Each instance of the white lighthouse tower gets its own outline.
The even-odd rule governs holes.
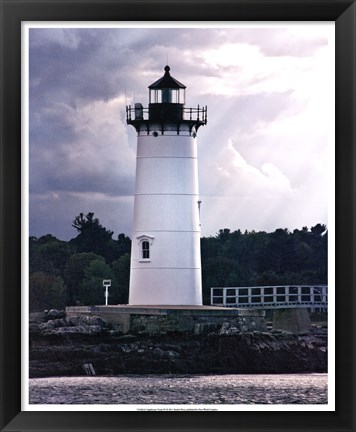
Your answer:
[[[137,134],[137,155],[130,279],[129,305],[202,305],[202,290],[201,277],[199,195],[198,186],[197,135],[198,128],[207,122],[207,107],[185,108],[185,86],[170,75],[170,67],[166,65],[164,76],[149,86],[149,105],[146,109],[140,104],[127,107],[127,123],[135,127]]]

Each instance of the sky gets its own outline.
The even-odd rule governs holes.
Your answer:
[[[48,25],[28,25],[28,168],[29,235],[39,237],[49,233],[64,241],[78,235],[71,223],[79,213],[93,212],[104,227],[114,232],[114,240],[121,232],[131,237],[135,177],[136,133],[133,127],[126,124],[125,105],[139,102],[148,106],[148,86],[164,75],[164,66],[169,63],[171,75],[186,86],[186,107],[208,106],[208,123],[198,130],[198,157],[202,236],[214,236],[223,228],[272,232],[278,228],[299,229],[321,223],[329,226],[333,200],[334,124],[334,23],[264,24],[201,24],[196,28],[158,24],[147,27],[141,23],[127,27],[117,22],[116,27]]]

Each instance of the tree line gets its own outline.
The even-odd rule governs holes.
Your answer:
[[[115,241],[112,231],[105,229],[92,212],[86,215],[82,213],[73,220],[72,226],[79,232],[76,237],[68,241],[60,240],[50,234],[38,238],[33,236],[29,237],[29,300],[30,312],[73,305],[85,305],[104,304],[104,288],[102,284],[103,279],[111,279],[109,304],[126,304],[128,300],[130,265],[131,239],[121,232]],[[327,284],[327,227],[321,223],[309,228],[296,229],[292,232],[286,229],[278,229],[272,233],[262,232],[221,229],[215,236],[201,238],[201,247],[203,298],[204,305],[210,303],[210,287],[239,286],[255,286],[289,284]]]

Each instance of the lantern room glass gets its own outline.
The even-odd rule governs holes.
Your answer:
[[[149,103],[166,103],[185,104],[185,89],[161,88],[163,89],[150,89],[149,96]]]

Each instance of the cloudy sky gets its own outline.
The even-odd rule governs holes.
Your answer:
[[[188,28],[182,24],[179,28],[144,27],[139,24],[130,28],[93,28],[88,25],[77,28],[28,26],[29,174],[29,234],[37,237],[50,233],[65,241],[78,235],[70,224],[79,213],[94,212],[104,226],[114,232],[114,239],[121,231],[131,237],[135,170],[136,136],[133,128],[126,125],[125,104],[138,102],[148,105],[148,86],[162,76],[168,59],[172,76],[187,86],[186,106],[208,105],[208,124],[199,130],[198,141],[202,236],[215,235],[220,228],[263,231],[271,232],[278,228],[296,229],[321,223],[328,224],[328,204],[332,203],[334,78],[333,71],[333,23],[303,25],[279,24],[269,26],[255,25]]]

